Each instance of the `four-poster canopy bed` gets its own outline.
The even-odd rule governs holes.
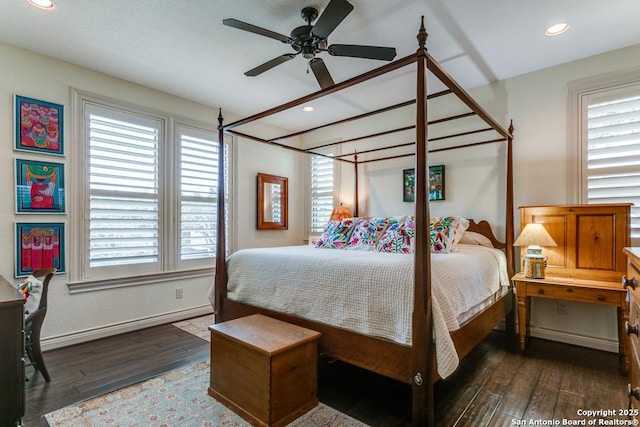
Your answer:
[[[498,134],[496,138],[457,145],[450,148],[459,148],[499,142],[506,142],[506,164],[505,243],[499,242],[486,221],[472,222],[468,229],[488,236],[494,247],[506,251],[506,267],[509,278],[513,273],[513,234],[512,135],[513,129],[506,130],[483,109],[455,82],[427,52],[425,45],[427,37],[423,17],[418,36],[418,48],[415,53],[351,79],[247,118],[224,125],[221,113],[219,119],[219,140],[222,145],[224,133],[301,152],[321,155],[316,149],[302,149],[283,144],[277,140],[299,135],[336,124],[354,121],[415,104],[415,143],[401,145],[415,145],[415,193],[415,238],[412,265],[411,313],[408,344],[401,343],[275,310],[267,309],[229,298],[227,260],[225,256],[226,241],[224,221],[218,221],[215,283],[210,296],[218,322],[258,313],[321,332],[319,347],[321,353],[412,385],[412,418],[415,425],[433,425],[433,384],[438,378],[434,345],[434,326],[432,299],[432,266],[429,233],[430,222],[428,188],[428,153],[434,151],[427,148],[428,134],[427,125],[473,115],[489,126],[433,139],[452,138],[486,132]],[[414,99],[329,124],[276,138],[264,139],[238,131],[238,127],[340,91],[410,64],[416,64],[416,91]],[[512,316],[513,294],[509,285],[484,308],[451,333],[451,339],[459,358],[463,357],[493,329],[507,315]],[[450,94],[455,95],[469,109],[467,113],[427,122],[427,100]],[[354,214],[358,217],[357,188],[358,165],[367,162],[391,159],[408,155],[383,155],[359,161],[357,156],[334,156],[334,160],[354,165],[356,188]],[[217,218],[224,218],[224,196],[223,150],[220,149]],[[428,70],[448,88],[441,92],[427,95],[427,74]],[[399,148],[395,145],[365,150],[369,156]],[[356,138],[365,139],[374,135]]]

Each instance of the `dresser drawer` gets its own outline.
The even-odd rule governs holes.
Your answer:
[[[630,348],[629,354],[630,366],[629,389],[640,391],[640,340],[637,334],[633,333],[628,333],[628,341]],[[629,306],[629,318],[627,330],[636,331],[635,327],[640,328],[640,305],[635,299],[631,299]],[[640,409],[640,401],[635,397],[630,399],[630,403],[634,409]]]
[[[575,287],[568,285],[546,284],[536,284],[528,284],[528,294],[532,296],[546,297],[556,299],[569,299],[573,301],[614,305],[618,306],[625,294],[622,288],[618,290],[597,289],[593,289],[581,287]]]

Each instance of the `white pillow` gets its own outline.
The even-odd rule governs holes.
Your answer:
[[[462,237],[458,243],[464,244],[468,244],[485,246],[493,249],[493,244],[489,238],[477,232],[465,231]]]

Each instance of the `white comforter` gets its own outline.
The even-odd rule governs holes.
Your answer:
[[[228,298],[237,301],[286,313],[351,330],[366,335],[382,337],[403,344],[411,345],[411,315],[413,308],[413,255],[352,250],[321,249],[310,246],[294,246],[290,247],[248,249],[237,251],[228,258]],[[457,368],[459,362],[449,332],[459,328],[459,317],[485,301],[504,286],[509,284],[504,253],[498,250],[474,245],[459,245],[455,252],[444,254],[432,253],[432,283],[434,327],[438,373],[444,379]]]

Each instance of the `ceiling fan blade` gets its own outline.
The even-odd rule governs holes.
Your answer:
[[[284,54],[284,55],[277,57],[250,70],[244,73],[247,76],[253,77],[258,75],[268,70],[289,60],[294,58],[298,54]]]
[[[330,55],[337,56],[354,57],[372,59],[391,61],[396,57],[396,48],[359,45],[334,44],[329,46],[327,50]]]
[[[224,25],[243,30],[267,37],[275,39],[280,41],[284,43],[291,43],[292,41],[289,37],[266,29],[250,24],[231,18],[222,20]]]
[[[324,62],[321,58],[314,58],[309,61],[309,65],[313,72],[322,90],[335,84]]]
[[[322,14],[318,19],[312,30],[313,35],[321,39],[326,39],[333,31],[346,17],[353,9],[353,6],[346,0],[331,0],[324,10]]]

